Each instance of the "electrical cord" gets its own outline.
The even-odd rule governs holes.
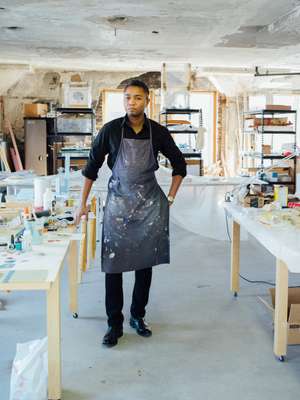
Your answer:
[[[240,278],[244,280],[249,283],[258,284],[264,284],[275,287],[276,285],[273,283],[268,281],[258,280],[251,280],[247,278],[240,274],[239,273]],[[232,242],[232,240],[229,231],[228,221],[228,217],[227,210],[225,210],[225,215],[226,227],[226,231],[230,242]]]

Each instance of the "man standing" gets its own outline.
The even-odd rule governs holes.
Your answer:
[[[86,203],[93,181],[97,179],[97,174],[104,161],[106,155],[108,155],[107,164],[113,172],[108,185],[108,194],[104,213],[102,237],[102,271],[106,273],[105,280],[105,302],[108,321],[108,329],[103,339],[103,345],[110,347],[116,345],[123,334],[123,301],[122,272],[135,271],[135,282],[132,296],[130,325],[140,336],[149,337],[153,333],[144,320],[146,306],[148,302],[153,266],[170,262],[169,251],[169,207],[173,202],[178,189],[186,173],[186,164],[184,158],[167,129],[156,122],[147,118],[144,112],[149,102],[149,88],[140,80],[131,80],[124,89],[124,105],[126,112],[125,117],[116,119],[104,125],[94,141],[87,164],[82,172],[85,178],[80,207],[77,214],[77,223],[81,216],[87,213]],[[158,169],[157,156],[159,151],[170,160],[173,171],[172,183],[167,198],[157,182],[154,171]]]

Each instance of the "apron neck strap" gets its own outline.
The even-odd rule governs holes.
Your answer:
[[[121,139],[121,143],[123,141],[124,133],[124,126],[126,122],[126,116],[125,116],[122,123]]]
[[[146,117],[145,117],[148,123],[149,128],[150,142],[152,146],[152,128],[150,120]]]

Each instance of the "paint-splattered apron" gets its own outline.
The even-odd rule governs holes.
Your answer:
[[[121,143],[108,186],[108,194],[104,214],[102,238],[102,271],[108,273],[118,273],[128,271],[133,271],[151,267],[160,264],[169,263],[169,206],[167,198],[158,184],[155,176],[156,162],[153,152],[152,139],[152,128],[148,119],[150,139],[145,140],[124,138],[124,126],[122,130]]]

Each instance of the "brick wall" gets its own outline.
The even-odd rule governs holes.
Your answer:
[[[225,126],[225,116],[226,100],[226,96],[220,93],[218,94],[217,105],[217,148],[216,161],[220,163],[221,167],[223,163],[223,157],[225,149],[225,141],[226,137]],[[224,170],[222,173],[224,174]]]
[[[103,92],[101,91],[95,108],[96,122],[96,131],[98,131],[103,125]]]

